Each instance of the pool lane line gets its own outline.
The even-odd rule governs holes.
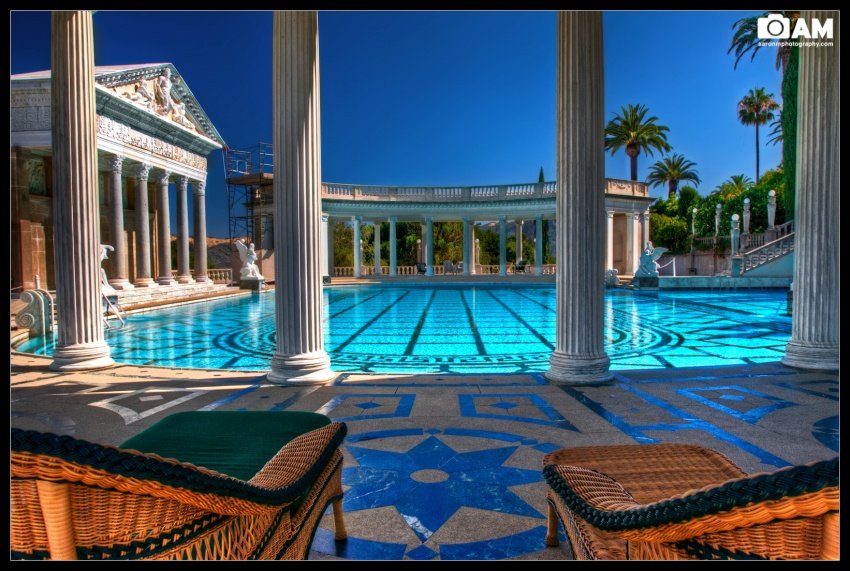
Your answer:
[[[431,306],[433,303],[436,296],[437,289],[433,289],[430,298],[426,304],[408,343],[403,354],[405,356],[411,356],[414,348],[424,326],[424,324]]]
[[[553,351],[556,347],[544,337],[541,333],[531,326],[517,313],[497,297],[491,292],[487,291],[488,294],[508,311],[517,321],[523,325],[547,347]]]
[[[465,291],[460,291],[459,294],[469,321],[470,327],[470,331],[472,332],[479,355],[487,355],[486,347],[485,346],[478,331],[476,322],[473,313],[465,296]]]
[[[333,351],[338,352],[344,349],[348,345],[354,341],[354,339],[360,335],[370,327],[381,317],[393,307],[399,303],[412,292],[407,291],[387,305],[378,313],[374,316],[362,326],[358,330],[342,343],[335,347]]]
[[[350,310],[355,307],[365,303],[381,295],[384,292],[380,291],[379,292],[360,301],[355,303],[340,311],[329,316],[329,320],[330,319],[334,318]],[[402,295],[406,295],[410,292],[406,292]]]

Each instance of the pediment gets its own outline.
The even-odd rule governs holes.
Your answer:
[[[103,89],[138,109],[175,124],[189,131],[203,136],[221,145],[225,143],[174,66],[168,63],[131,66],[98,66],[95,70],[95,81]]]

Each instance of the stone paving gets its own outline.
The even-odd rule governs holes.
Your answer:
[[[282,387],[269,384],[256,373],[121,366],[95,372],[59,373],[48,370],[49,359],[11,352],[10,418],[12,426],[70,435],[107,444],[117,444],[174,412],[188,410],[316,410],[348,424],[349,433],[344,444],[344,503],[349,540],[334,544],[330,516],[326,516],[314,540],[311,559],[398,560],[569,559],[566,547],[545,548],[546,487],[540,474],[543,454],[567,446],[688,441],[720,450],[748,472],[769,471],[785,466],[838,456],[839,374],[799,372],[775,363],[718,367],[617,371],[614,384],[574,387],[553,385],[539,374],[505,375],[400,375],[340,374],[331,385],[304,387]]]

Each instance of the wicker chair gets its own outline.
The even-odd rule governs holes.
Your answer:
[[[305,559],[324,509],[332,502],[337,540],[346,538],[341,506],[341,480],[342,456],[339,448],[347,427],[320,414],[295,412],[217,411],[173,414],[116,448],[63,436],[12,428],[11,433],[11,559]]]
[[[544,476],[550,488],[547,545],[558,546],[558,520],[563,524],[575,559],[632,559],[655,560],[692,559],[839,559],[839,505],[838,458],[749,476],[719,452],[697,446],[680,444],[656,444],[570,448],[561,449],[544,456]]]

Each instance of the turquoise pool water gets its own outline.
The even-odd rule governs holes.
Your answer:
[[[325,287],[325,347],[331,357],[334,371],[487,373],[498,372],[545,372],[555,343],[555,285],[521,286],[381,286]],[[716,291],[664,291],[652,294],[610,289],[605,297],[605,343],[612,370],[754,363],[779,360],[790,337],[791,319],[785,313],[785,291],[762,290]],[[274,294],[268,293],[188,305],[130,316],[125,327],[105,332],[114,359],[121,363],[188,368],[211,368],[267,371],[275,347]],[[53,339],[37,338],[17,347],[20,351],[49,355],[53,349]]]

